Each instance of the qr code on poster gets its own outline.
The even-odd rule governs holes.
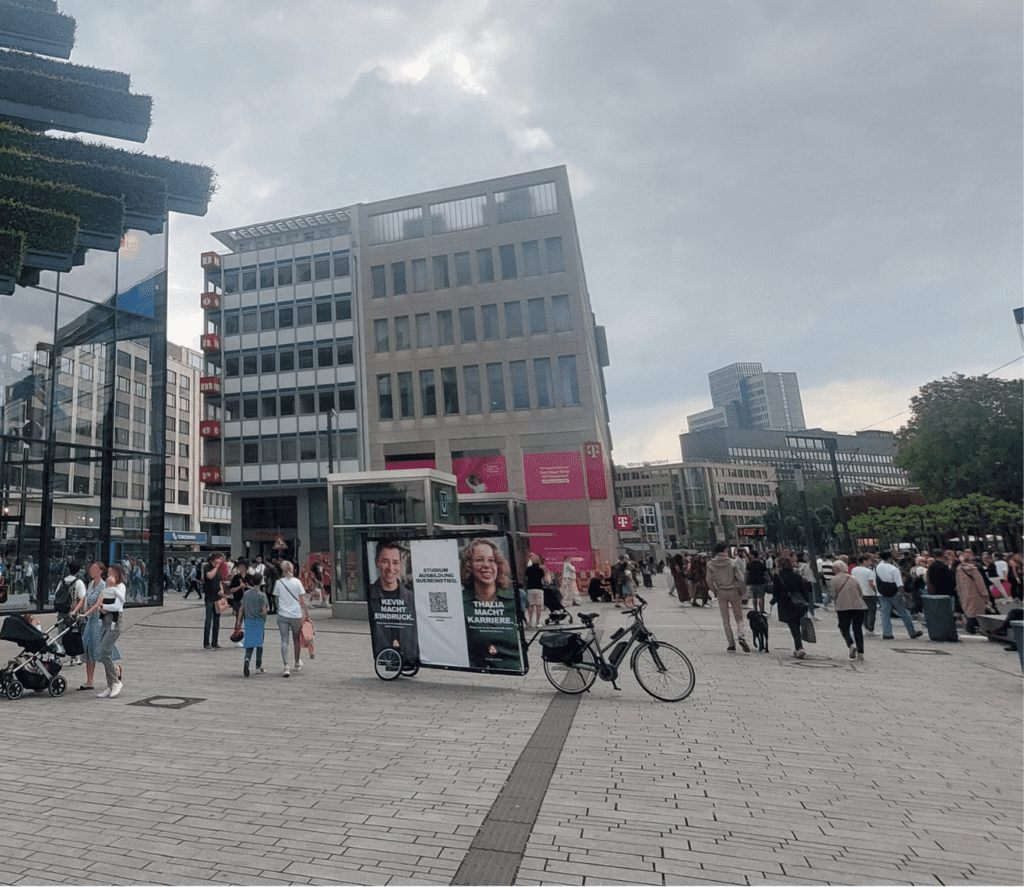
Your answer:
[[[431,613],[448,613],[447,595],[446,592],[432,591],[429,594],[429,607]]]

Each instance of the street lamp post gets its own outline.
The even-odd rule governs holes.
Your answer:
[[[821,588],[821,583],[817,568],[817,552],[811,528],[804,480],[803,469],[798,463],[794,468],[794,473],[798,494],[808,551],[809,565],[815,580],[816,588]]]

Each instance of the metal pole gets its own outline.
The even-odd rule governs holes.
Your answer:
[[[809,565],[815,580],[815,585],[820,589],[821,583],[817,568],[817,553],[811,529],[810,518],[807,503],[806,493],[802,468],[798,465],[794,469],[796,483],[807,545]]]
[[[846,517],[846,510],[843,503],[843,496],[838,469],[836,454],[836,443],[835,439],[825,438],[825,446],[829,453],[836,495],[836,509],[839,515],[843,530],[843,543],[846,552],[851,555],[855,554]]]

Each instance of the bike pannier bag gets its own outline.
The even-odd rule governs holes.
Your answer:
[[[578,662],[582,660],[582,652],[586,645],[578,634],[570,632],[547,632],[541,636],[540,641],[542,649],[542,659],[549,662],[567,663]]]

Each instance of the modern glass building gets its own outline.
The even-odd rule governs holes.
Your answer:
[[[128,596],[131,603],[152,603],[161,601],[166,496],[176,485],[165,478],[168,435],[191,435],[179,421],[169,433],[167,414],[167,212],[204,213],[212,190],[212,170],[73,139],[52,137],[46,132],[88,133],[141,142],[149,129],[150,98],[131,94],[129,76],[53,60],[70,57],[75,24],[51,3],[20,4],[1,2],[0,48],[0,65],[0,499],[1,609],[43,609],[67,562],[138,560],[145,572]]]

